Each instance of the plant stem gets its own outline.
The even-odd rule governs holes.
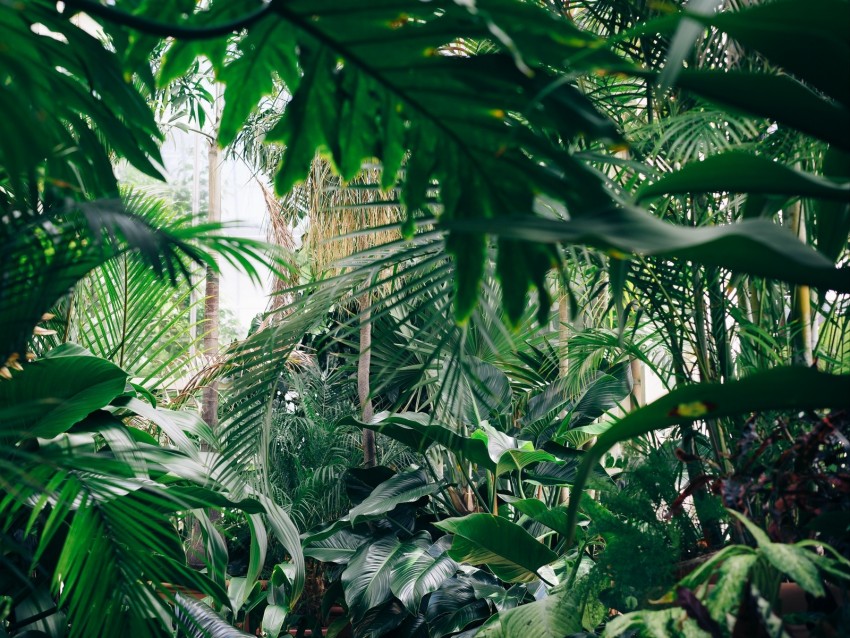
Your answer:
[[[129,13],[111,6],[101,4],[93,0],[66,0],[65,3],[69,8],[102,18],[110,22],[162,38],[169,37],[178,38],[182,40],[199,40],[210,39],[229,34],[247,27],[255,23],[271,12],[273,3],[261,3],[257,9],[240,17],[228,22],[209,26],[198,26],[178,25],[160,22],[143,16]]]

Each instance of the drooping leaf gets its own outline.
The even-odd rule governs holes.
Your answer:
[[[688,164],[680,170],[666,175],[656,182],[640,189],[637,195],[638,200],[666,194],[681,194],[707,192],[753,193],[818,198],[846,202],[850,201],[850,183],[843,184],[794,169],[767,158],[738,151],[731,151]]]
[[[582,491],[593,468],[610,448],[617,443],[655,430],[701,419],[743,414],[765,410],[836,408],[850,408],[850,376],[826,374],[810,368],[783,367],[756,373],[749,377],[723,384],[711,383],[695,384],[678,388],[658,400],[627,415],[600,436],[594,446],[588,451],[578,473],[569,505],[569,525],[573,530],[577,519],[579,503],[578,496]]]
[[[640,210],[622,206],[589,218],[580,218],[566,221],[538,218],[524,218],[511,221],[510,226],[499,221],[451,223],[452,228],[472,228],[496,234],[509,233],[514,237],[541,242],[590,245],[599,249],[646,255],[667,256],[693,260],[706,265],[727,268],[734,272],[773,278],[788,282],[827,288],[842,292],[850,292],[850,271],[845,268],[835,268],[833,263],[780,227],[766,219],[752,219],[730,225],[690,228],[667,223]]]
[[[409,542],[402,542],[392,533],[375,541],[360,546],[343,572],[342,577],[346,603],[355,622],[359,621],[369,610],[388,601],[392,595],[391,584],[391,576],[393,568],[407,554],[424,545],[427,546],[427,541],[419,537]]]
[[[354,524],[385,514],[401,504],[414,502],[424,497],[429,496],[440,489],[440,485],[429,481],[425,470],[418,469],[397,474],[388,480],[382,483],[361,503],[353,508],[349,513],[350,521]]]
[[[194,638],[242,638],[250,635],[235,628],[228,623],[211,608],[200,601],[178,594],[176,600],[175,609],[179,625],[183,631]]]
[[[476,633],[477,638],[511,638],[515,636],[539,636],[543,638],[559,638],[582,631],[582,611],[574,591],[566,591],[548,596],[544,599],[501,612],[495,616]]]
[[[41,437],[49,438],[64,432],[91,413],[103,407],[124,391],[127,374],[117,366],[105,360],[89,355],[70,354],[66,357],[54,352],[54,356],[27,364],[24,370],[15,374],[13,378],[0,383],[0,418],[5,436]]]
[[[428,549],[423,548],[405,555],[393,568],[390,586],[393,593],[405,606],[413,614],[418,613],[421,601],[424,596],[438,589],[444,581],[451,577],[457,572],[458,565],[445,551],[449,543],[442,540],[450,541],[449,537],[444,536]]]
[[[438,522],[436,526],[454,535],[451,549],[447,552],[453,559],[474,565],[485,564],[500,578],[507,582],[530,582],[538,578],[537,570],[555,560],[558,556],[521,527],[503,518],[483,513],[477,513],[458,518],[451,518]]]

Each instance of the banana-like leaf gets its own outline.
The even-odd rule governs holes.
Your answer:
[[[423,415],[412,413],[404,413],[397,415],[377,415],[372,423],[364,424],[351,417],[342,419],[341,424],[367,428],[383,434],[401,442],[412,450],[423,453],[433,444],[440,444],[459,456],[486,468],[491,471],[495,471],[496,464],[490,457],[485,440],[464,437],[444,426],[437,424],[428,425],[421,420]]]
[[[427,538],[421,536],[415,537],[410,541],[401,542],[395,535],[390,534],[370,543],[364,544],[357,550],[342,575],[346,603],[355,624],[370,610],[388,601],[392,595],[391,584],[392,570],[406,555],[430,544]]]
[[[530,582],[538,578],[538,570],[557,559],[557,555],[533,537],[523,528],[503,518],[484,513],[476,513],[463,517],[446,519],[435,523],[437,527],[454,535],[451,549],[447,552],[453,559],[473,565],[485,564],[500,578],[506,582]]]
[[[370,539],[367,535],[359,534],[344,528],[338,530],[327,538],[313,540],[308,537],[304,542],[305,546],[303,551],[305,555],[323,562],[331,562],[341,564],[347,564],[361,545]]]
[[[508,500],[511,506],[524,514],[533,520],[538,522],[566,537],[569,533],[569,529],[567,525],[567,514],[566,507],[560,507],[550,508],[540,500],[531,498],[527,499],[514,499],[512,498]]]
[[[638,200],[666,194],[681,194],[705,192],[751,193],[805,197],[850,202],[850,183],[839,183],[794,169],[764,157],[737,151],[731,151],[688,164],[678,171],[665,175],[659,180],[640,189],[637,194]]]
[[[107,404],[124,391],[128,374],[110,362],[88,354],[77,354],[78,350],[71,352],[65,346],[53,351],[51,356],[28,364],[10,380],[4,380],[0,385],[0,420],[4,437],[24,438],[33,437],[51,438],[67,430],[90,414]]]
[[[837,201],[816,200],[813,204],[816,220],[816,238],[818,250],[834,261],[838,260],[847,248],[850,229],[850,203]],[[850,181],[850,153],[840,151],[833,147],[829,147],[824,154],[823,171],[824,175],[834,179]]]
[[[217,614],[213,609],[201,602],[185,596],[178,594],[175,603],[175,610],[179,625],[182,631],[193,638],[243,638],[251,635],[236,629]]]
[[[558,463],[546,462],[540,463],[531,470],[523,474],[526,480],[543,485],[571,485],[575,482],[580,464],[585,454],[584,450],[564,446],[549,440],[544,446],[544,450],[558,459]],[[614,487],[613,481],[601,464],[597,464],[588,480],[594,489],[609,490]]]
[[[618,255],[631,253],[689,259],[707,265],[728,268],[734,272],[778,279],[787,282],[826,288],[850,293],[850,269],[837,267],[828,259],[797,239],[785,229],[765,219],[752,219],[730,225],[690,228],[667,223],[636,208],[622,207],[590,218],[584,217],[566,221],[538,218],[520,218],[506,224],[498,220],[459,222],[449,224],[453,229],[503,234],[529,241],[589,245]]]
[[[432,495],[440,489],[441,484],[430,482],[424,470],[418,469],[397,474],[388,480],[382,483],[362,502],[349,512],[349,518],[354,525],[386,514],[401,504],[414,502],[424,497]]]
[[[445,552],[451,540],[448,536],[444,536],[428,548],[421,548],[408,554],[393,567],[390,585],[392,592],[405,606],[413,615],[418,614],[422,597],[438,589],[442,583],[455,574],[459,565]]]
[[[490,620],[474,635],[478,638],[511,638],[515,636],[532,635],[544,638],[560,638],[582,631],[582,607],[579,602],[577,590],[556,593],[538,601],[500,612]]]
[[[749,377],[723,384],[707,383],[690,385],[678,388],[658,400],[627,415],[598,437],[597,443],[586,453],[575,481],[569,504],[569,527],[572,532],[576,524],[581,494],[593,469],[612,446],[618,443],[656,430],[702,419],[736,415],[768,410],[794,410],[850,407],[850,376],[823,373],[810,368],[784,367],[756,373]]]
[[[473,623],[482,621],[492,614],[490,606],[486,600],[479,596],[472,579],[459,577],[446,580],[440,588],[430,595],[427,602],[426,615],[430,636],[443,636],[452,635]]]

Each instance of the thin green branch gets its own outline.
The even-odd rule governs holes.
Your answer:
[[[263,3],[255,10],[231,21],[219,24],[207,26],[197,26],[163,23],[143,16],[132,14],[114,7],[101,4],[93,0],[66,0],[65,4],[73,10],[100,17],[110,22],[159,37],[172,37],[184,40],[202,40],[215,38],[241,30],[255,23],[271,12],[271,3]]]

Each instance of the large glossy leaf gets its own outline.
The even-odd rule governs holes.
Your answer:
[[[785,229],[765,219],[754,219],[722,226],[688,228],[667,223],[635,208],[621,207],[590,218],[585,217],[566,221],[538,218],[513,219],[509,225],[496,220],[458,223],[452,222],[451,227],[509,235],[531,241],[588,245],[619,254],[624,253],[676,257],[693,260],[703,264],[727,268],[734,272],[773,278],[785,281],[850,292],[850,269],[835,268],[832,262],[797,239]]]
[[[492,612],[488,602],[478,596],[471,579],[458,577],[445,581],[440,588],[429,596],[426,611],[426,617],[431,636],[446,636],[462,630],[474,622],[478,622],[490,616]]]
[[[546,462],[540,463],[524,475],[525,479],[544,485],[572,485],[576,479],[578,469],[585,454],[585,450],[575,449],[551,441],[544,444],[544,450],[558,459],[558,463]],[[614,488],[614,482],[601,464],[597,464],[588,480],[594,489],[607,490]]]
[[[91,413],[103,407],[124,391],[128,373],[108,361],[89,355],[72,354],[64,357],[64,349],[60,348],[50,357],[27,364],[23,371],[16,373],[11,380],[3,380],[0,384],[0,420],[4,436],[49,438],[64,432]]]
[[[850,134],[847,127],[850,122],[850,112],[848,108],[823,98],[806,86],[791,77],[750,72],[685,70],[681,72],[677,80],[677,85],[721,105],[738,109],[759,117],[767,117],[832,144],[846,151],[850,149]]]
[[[771,542],[766,533],[740,513],[733,510],[729,510],[731,514],[741,522],[753,536],[757,542],[759,551],[775,569],[787,575],[809,594],[816,597],[824,597],[825,591],[813,554],[798,545]]]
[[[511,499],[509,502],[511,506],[524,514],[533,520],[540,523],[564,536],[568,536],[567,516],[566,507],[558,507],[550,508],[544,503],[537,499],[530,498],[528,499]]]
[[[537,573],[540,568],[556,560],[557,555],[530,535],[521,527],[503,518],[483,513],[477,513],[463,517],[447,519],[436,523],[438,527],[454,535],[451,549],[447,552],[453,559],[474,565],[485,564],[500,578],[507,582],[529,582],[539,578]]]
[[[482,627],[474,636],[484,638],[512,638],[516,636],[538,636],[542,638],[559,638],[582,631],[582,608],[576,599],[578,594],[574,591],[564,591],[548,596],[544,599],[501,612]]]
[[[211,608],[203,603],[186,596],[178,595],[175,604],[176,613],[179,625],[182,631],[193,638],[242,638],[250,635],[235,628],[228,623]]]
[[[707,192],[751,193],[819,198],[846,202],[850,201],[850,183],[838,183],[794,169],[764,157],[737,151],[732,151],[691,163],[676,172],[668,174],[657,181],[640,189],[637,194],[638,200],[665,194],[679,194]]]
[[[421,601],[425,595],[438,589],[442,583],[456,573],[459,564],[445,553],[451,539],[444,536],[430,547],[418,549],[407,554],[393,567],[390,586],[393,593],[413,615],[418,613]]]
[[[743,45],[759,51],[773,63],[785,69],[812,86],[850,106],[850,47],[844,26],[850,21],[850,6],[841,0],[784,0],[779,2],[753,6],[739,12],[723,12],[703,21],[725,32]]]
[[[304,554],[323,562],[330,562],[342,564],[347,564],[361,545],[370,538],[366,535],[358,534],[344,528],[337,531],[329,537],[318,540],[305,541]]]
[[[495,463],[489,456],[486,442],[461,436],[445,426],[437,424],[427,425],[422,418],[427,419],[427,415],[403,413],[399,415],[377,415],[375,420],[369,424],[364,424],[350,417],[343,419],[342,424],[363,427],[382,433],[404,444],[414,451],[423,452],[436,443],[444,446],[459,456],[491,470],[495,470]]]
[[[395,535],[390,534],[370,543],[361,545],[342,574],[342,579],[346,602],[354,622],[358,621],[371,609],[388,601],[392,595],[391,584],[391,576],[393,568],[407,554],[430,544],[427,539],[419,536],[408,542],[401,542]]]
[[[389,512],[399,505],[405,503],[412,503],[424,497],[429,496],[439,490],[441,486],[437,483],[430,482],[424,470],[418,469],[397,474],[388,480],[382,483],[362,502],[349,512],[350,521],[354,524],[380,516]]]
[[[816,220],[816,236],[818,250],[835,262],[846,250],[848,243],[848,233],[850,233],[850,203],[837,201],[816,200],[813,204]],[[831,147],[824,153],[823,171],[824,175],[837,180],[850,181],[850,154]]]
[[[850,408],[850,376],[826,374],[810,368],[786,367],[756,373],[749,377],[724,384],[696,384],[678,388],[660,399],[627,415],[598,437],[597,443],[586,454],[575,482],[569,506],[569,526],[573,530],[577,519],[580,495],[587,482],[588,476],[604,455],[615,444],[656,430],[702,419],[744,414],[766,410],[836,408]]]

